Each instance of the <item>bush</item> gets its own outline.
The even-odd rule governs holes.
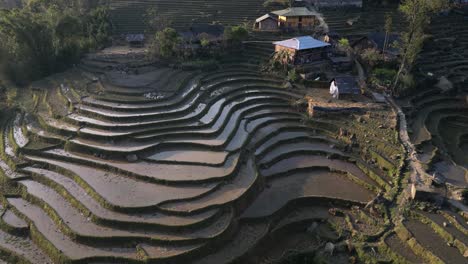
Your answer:
[[[383,62],[382,57],[382,56],[378,50],[374,49],[366,49],[362,51],[361,58],[370,68],[372,68]]]
[[[288,71],[288,75],[287,77],[288,81],[292,82],[296,82],[298,79],[298,73],[297,75],[296,69],[293,69]]]
[[[468,189],[464,189],[461,194],[462,200],[462,202],[466,205],[468,205]]]
[[[236,46],[241,44],[242,42],[243,41],[247,39],[249,35],[248,31],[244,25],[239,25],[241,26],[226,27],[224,33],[224,37],[228,44]]]
[[[395,77],[397,72],[393,69],[383,68],[377,68],[372,71],[371,78],[371,82],[375,85],[381,86],[385,86],[387,87],[391,85],[394,80]]]

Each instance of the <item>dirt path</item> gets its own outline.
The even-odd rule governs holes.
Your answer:
[[[386,96],[387,103],[393,110],[397,114],[399,121],[399,135],[400,139],[404,146],[409,158],[409,165],[411,169],[411,182],[417,184],[423,184],[425,179],[429,179],[430,176],[426,173],[417,156],[417,153],[414,145],[412,144],[408,133],[406,116],[400,107],[395,102],[392,97]],[[360,82],[364,83],[367,78],[364,70],[361,64],[355,59],[355,62],[358,72]]]

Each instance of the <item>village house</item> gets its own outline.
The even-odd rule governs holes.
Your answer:
[[[315,10],[311,10],[306,7],[291,7],[283,10],[273,11],[272,13],[278,16],[278,24],[280,28],[288,31],[293,30],[312,30],[321,23],[318,19],[319,15]]]
[[[305,64],[313,62],[320,61],[325,58],[327,53],[327,49],[330,45],[330,44],[313,38],[309,36],[303,36],[282,41],[274,42],[275,48],[275,53],[285,52],[288,54],[290,62],[295,65]]]
[[[351,43],[352,48],[356,50],[375,49],[379,51],[379,52],[383,52],[384,48],[385,41],[387,41],[387,46],[385,50],[386,55],[394,56],[395,57],[399,55],[399,51],[395,44],[402,40],[399,35],[391,33],[386,37],[386,32],[373,32],[375,33],[370,33],[366,36],[360,38]]]
[[[179,34],[184,42],[194,44],[199,44],[202,39],[205,39],[211,43],[220,42],[223,40],[224,34],[224,26],[217,24],[193,24],[189,29],[189,30],[184,32],[180,32]]]
[[[254,26],[255,31],[256,30],[267,31],[275,31],[279,30],[278,19],[278,17],[276,15],[272,14],[265,14],[265,15],[261,17],[256,19]]]
[[[315,10],[311,10],[306,7],[293,7],[285,9],[274,11],[255,20],[254,29],[258,30],[271,31],[277,30],[279,29],[287,31],[292,31],[296,30],[300,31],[307,30],[312,30],[320,25],[319,14]]]

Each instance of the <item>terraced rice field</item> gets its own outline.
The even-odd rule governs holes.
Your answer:
[[[144,19],[142,15],[150,8],[155,8],[163,15],[170,19],[173,28],[185,30],[195,23],[219,23],[225,26],[242,24],[246,23],[252,26],[255,19],[272,10],[266,9],[262,4],[266,1],[260,0],[217,1],[197,0],[172,1],[166,0],[141,0],[135,1],[119,0],[115,0],[108,3],[111,10],[111,15],[117,34],[140,33],[145,31]],[[371,6],[365,3],[363,9],[328,9],[320,10],[330,30],[343,35],[365,35],[370,32],[379,31],[383,31],[385,15],[391,13],[394,23],[394,31],[397,32],[401,29],[402,21],[396,7],[377,7]],[[348,21],[353,21],[352,25],[348,24]],[[265,39],[265,35],[260,38]]]
[[[22,260],[38,263],[65,262],[87,263],[130,262],[225,263],[244,260],[268,263],[281,259],[298,250],[307,250],[323,247],[321,240],[309,239],[304,233],[313,222],[317,227],[318,236],[339,241],[344,236],[336,233],[340,226],[346,226],[345,215],[353,215],[352,204],[361,207],[381,191],[385,193],[395,187],[399,162],[394,153],[401,153],[401,147],[394,136],[395,131],[374,129],[385,119],[389,127],[394,126],[394,117],[386,107],[370,104],[373,113],[366,116],[366,126],[352,121],[349,117],[307,118],[302,110],[291,106],[303,97],[305,90],[285,90],[282,79],[259,72],[257,64],[252,64],[247,60],[225,61],[218,70],[207,72],[178,70],[145,62],[97,55],[84,60],[82,66],[35,83],[32,95],[34,106],[26,112],[12,111],[4,115],[2,120],[1,169],[4,189],[0,238],[0,249],[12,262]],[[374,147],[364,153],[347,147],[349,139],[338,136],[340,126],[356,135],[355,144],[362,144],[390,136],[394,147]],[[291,237],[274,254],[267,253],[273,237],[291,232]],[[382,231],[377,227],[364,232],[370,236]],[[349,253],[344,252],[332,258],[347,260]],[[329,208],[336,208],[345,214],[328,214]],[[358,134],[365,127],[373,132]],[[376,162],[366,162],[371,155]]]
[[[468,103],[466,99],[468,92],[468,54],[466,48],[468,44],[468,30],[466,26],[467,20],[460,15],[454,14],[449,16],[435,18],[431,26],[432,38],[425,48],[418,62],[420,73],[426,75],[430,73],[439,78],[443,76],[452,83],[453,89],[447,91],[437,86],[428,87],[423,92],[402,101],[410,121],[411,137],[412,142],[419,146],[421,160],[427,164],[429,173],[436,171],[442,174],[447,178],[447,182],[455,186],[464,187],[468,186],[467,172],[468,164],[467,138],[468,128]]]
[[[181,1],[159,0],[140,0],[136,1],[118,0],[109,2],[115,27],[120,34],[136,32],[142,32],[145,30],[144,25],[143,14],[150,8],[154,8],[170,19],[174,28],[183,29],[187,29],[192,23],[220,23],[224,25],[238,25],[244,23],[250,23],[265,13],[262,0],[215,1],[199,0],[185,0]]]

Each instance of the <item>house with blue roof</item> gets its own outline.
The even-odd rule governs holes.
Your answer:
[[[326,58],[326,54],[331,46],[330,44],[316,39],[310,36],[301,36],[281,41],[274,42],[275,47],[275,51],[277,54],[284,53],[288,55],[288,61],[295,65],[305,64],[320,61]]]

